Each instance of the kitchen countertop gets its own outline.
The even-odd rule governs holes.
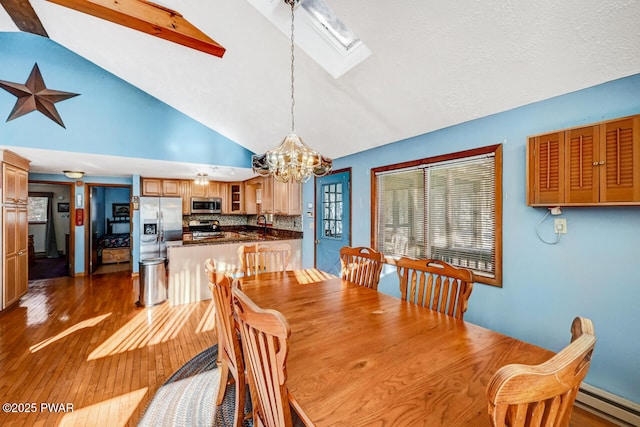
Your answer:
[[[245,229],[243,230],[224,230],[220,236],[203,238],[188,240],[183,240],[183,245],[199,245],[220,244],[244,242],[255,242],[272,241],[298,239],[302,239],[302,233],[294,231],[271,229],[267,229],[266,237],[263,230],[251,229]]]

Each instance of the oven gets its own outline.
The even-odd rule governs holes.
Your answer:
[[[191,197],[191,214],[218,214],[222,212],[222,198],[209,198]]]

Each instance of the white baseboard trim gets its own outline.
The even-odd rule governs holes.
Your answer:
[[[576,398],[576,405],[616,424],[624,427],[631,426],[640,426],[640,405],[616,395],[588,384],[582,383]]]

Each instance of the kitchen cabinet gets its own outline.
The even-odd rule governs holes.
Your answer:
[[[180,197],[180,181],[176,179],[143,178],[142,179],[142,196],[173,197]]]
[[[531,206],[593,206],[616,205],[640,205],[640,115],[602,122],[582,127],[568,129],[530,137],[527,146],[527,204]]]
[[[261,177],[257,177],[245,181],[245,211],[247,215],[255,215],[260,213],[261,205],[262,201],[261,199],[262,187],[262,183],[263,179]]]
[[[196,184],[192,181],[191,183],[192,187],[192,197],[221,197],[221,190],[220,192],[221,183],[218,181],[210,181],[205,185]]]
[[[227,200],[226,204],[227,208],[224,213],[233,214],[245,214],[244,199],[244,182],[232,182],[227,184]]]
[[[277,180],[272,177],[267,177],[263,179],[261,196],[262,198],[262,212],[280,215],[300,215],[302,211],[301,188],[301,184],[291,181],[284,183]]]
[[[192,186],[193,181],[189,180],[180,180],[180,195],[182,202],[182,215],[190,215],[191,208]]]
[[[28,174],[29,160],[5,149],[2,153],[2,186],[3,192],[2,225],[2,302],[0,309],[4,309],[19,300],[28,290],[28,256],[29,252],[28,235]]]

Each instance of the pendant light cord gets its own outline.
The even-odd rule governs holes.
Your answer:
[[[295,106],[294,87],[294,6],[297,0],[285,0],[290,4],[291,8],[291,133],[295,133],[294,104]]]

